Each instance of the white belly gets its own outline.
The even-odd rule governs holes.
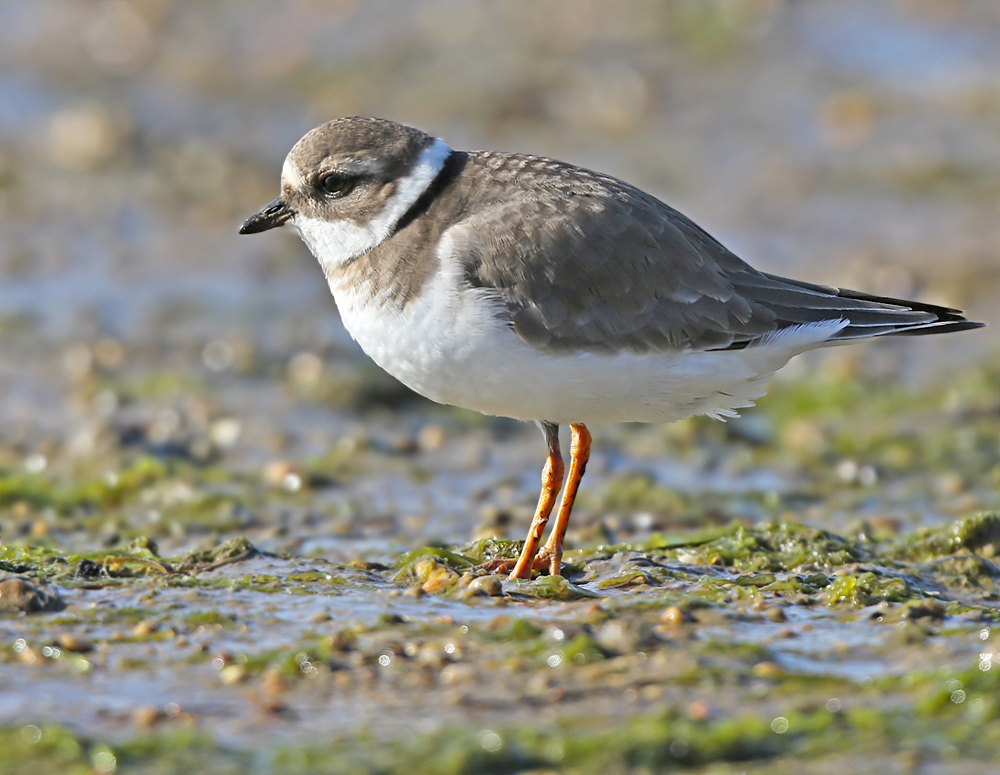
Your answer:
[[[366,293],[330,282],[346,328],[369,356],[408,387],[432,400],[491,414],[526,420],[545,420],[558,423],[627,421],[668,422],[699,414],[733,417],[735,409],[752,405],[764,392],[764,383],[794,355],[819,345],[847,323],[834,321],[787,329],[763,344],[732,351],[641,354],[545,353],[526,344],[501,320],[499,301],[491,300],[486,291],[461,285],[456,272],[433,272],[420,294],[400,312],[390,304],[372,303]]]

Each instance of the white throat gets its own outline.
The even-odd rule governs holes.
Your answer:
[[[390,236],[401,218],[427,189],[440,172],[452,149],[443,140],[435,139],[433,143],[423,150],[408,175],[399,180],[394,194],[380,213],[365,223],[358,223],[349,219],[334,221],[296,216],[290,223],[299,233],[301,237],[328,275],[334,269],[374,248]]]

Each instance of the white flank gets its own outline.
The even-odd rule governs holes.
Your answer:
[[[409,174],[398,181],[394,194],[380,213],[362,224],[349,219],[334,221],[297,216],[289,222],[297,231],[328,274],[333,269],[373,249],[390,236],[400,219],[426,190],[438,175],[451,150],[443,140],[435,139],[433,143],[424,149]],[[283,175],[291,174],[286,170]]]

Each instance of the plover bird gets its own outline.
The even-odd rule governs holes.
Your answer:
[[[763,395],[765,382],[793,356],[814,348],[881,336],[935,334],[981,327],[954,309],[795,281],[755,270],[677,210],[621,180],[549,158],[514,153],[453,151],[443,140],[388,120],[355,117],[336,120],[310,131],[291,149],[282,168],[280,196],[245,221],[239,233],[252,234],[288,224],[298,232],[322,267],[347,330],[372,359],[407,386],[434,401],[538,423],[548,447],[540,497],[523,550],[510,570],[510,578],[530,578],[533,568],[560,574],[564,535],[592,444],[586,423],[620,421],[669,422],[699,414],[728,418]],[[569,469],[565,478],[558,425],[569,424],[572,442]],[[542,536],[560,490],[562,497],[550,535],[541,549]]]

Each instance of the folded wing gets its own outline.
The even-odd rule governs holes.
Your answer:
[[[514,196],[490,206],[463,223],[461,233],[467,248],[466,278],[471,285],[493,290],[502,300],[514,332],[528,344],[547,351],[662,351],[740,349],[788,327],[833,320],[849,321],[828,341],[835,342],[876,336],[939,333],[980,327],[953,309],[817,285],[759,272],[733,254],[688,218],[646,193],[615,179],[555,161],[536,157],[485,155],[477,161],[486,167],[515,166],[519,187]]]

